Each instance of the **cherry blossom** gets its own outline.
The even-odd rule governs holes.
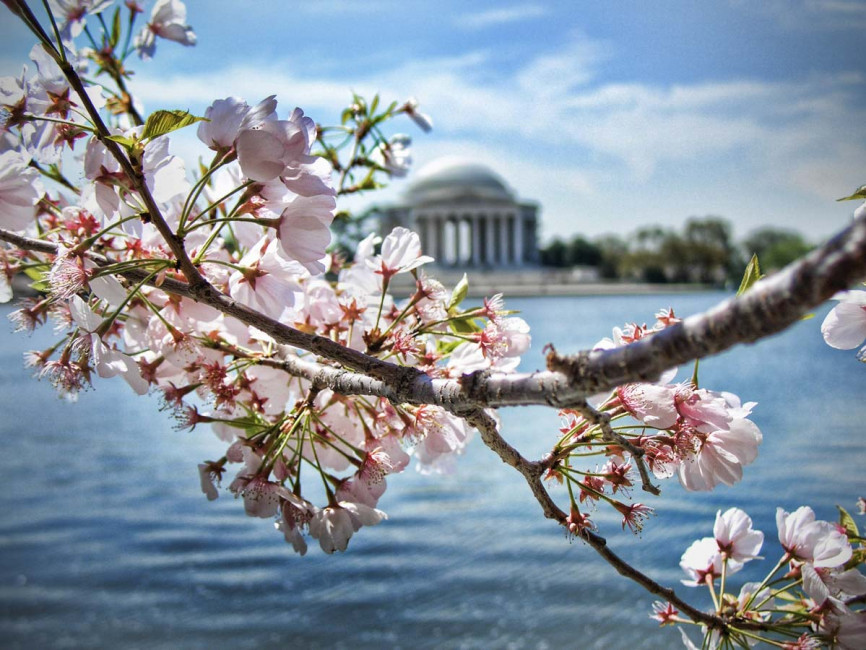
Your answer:
[[[862,344],[866,336],[866,290],[852,290],[836,294],[833,299],[840,302],[828,314],[821,326],[821,330],[825,341],[832,347],[839,349],[852,349]],[[866,359],[866,346],[859,353],[860,358]]]
[[[214,101],[206,110],[204,116],[207,120],[199,124],[197,131],[198,138],[210,148],[216,151],[227,151],[234,147],[235,142],[241,130],[254,128],[267,120],[276,120],[276,108],[277,104],[274,94],[260,101],[255,107],[250,107],[243,99],[232,97]]]
[[[265,237],[244,256],[237,265],[242,268],[235,271],[229,279],[230,294],[239,301],[279,320],[284,311],[294,305],[296,292],[302,291],[297,281],[308,274],[301,264],[281,257],[277,252],[279,247],[275,240]]]
[[[99,333],[103,322],[102,318],[94,313],[87,304],[78,295],[72,296],[69,306],[73,319],[80,329],[87,334],[80,340],[85,341],[88,354],[92,356],[93,363],[98,375],[104,378],[108,378],[119,375],[123,377],[134,391],[140,395],[146,394],[148,390],[148,384],[143,378],[139,368],[134,359],[119,350],[108,348],[103,341]]]
[[[317,160],[310,155],[310,147],[315,138],[315,127],[309,118],[304,116],[302,111],[296,110],[288,120],[266,120],[250,128],[245,128],[239,132],[236,144],[239,162],[244,173],[250,179],[261,182],[266,182],[287,174],[294,175],[301,166],[314,164]]]
[[[705,584],[708,577],[714,580],[722,575],[722,558],[716,539],[707,537],[692,543],[681,557],[680,566],[691,579],[682,581],[683,584],[689,586],[700,586]],[[729,572],[732,567],[739,567],[738,563],[729,561]]]
[[[425,132],[430,132],[433,127],[433,120],[427,115],[418,111],[419,103],[415,97],[410,97],[400,109],[404,112]]]
[[[339,551],[345,551],[352,535],[365,525],[370,526],[380,523],[383,519],[387,519],[387,515],[381,511],[362,504],[342,501],[334,505],[316,511],[309,523],[309,530],[312,537],[318,540],[323,551],[329,554]]]
[[[62,37],[67,38],[76,38],[84,28],[87,14],[97,14],[103,11],[112,4],[114,0],[49,0],[49,5],[55,16],[63,19],[60,26]]]
[[[381,143],[374,151],[371,157],[376,163],[388,170],[391,175],[395,177],[404,177],[408,172],[412,163],[411,147],[412,140],[410,136],[403,134],[396,134],[390,138],[387,142]]]
[[[732,508],[724,512],[717,511],[714,527],[714,536],[720,551],[726,554],[729,558],[742,563],[757,558],[763,543],[764,533],[752,529],[752,520],[745,512],[737,508]]]
[[[693,453],[686,457],[679,466],[678,473],[681,484],[688,490],[699,491],[710,490],[720,483],[730,486],[742,479],[744,466],[752,463],[757,456],[757,448],[762,440],[762,433],[752,421],[745,419],[732,420],[727,429],[719,429],[706,434],[695,435],[696,447]]]
[[[676,391],[675,387],[652,384],[627,384],[617,389],[617,394],[626,410],[637,419],[652,427],[660,429],[669,429],[674,427],[679,417],[679,413],[675,405]]]
[[[32,227],[35,205],[44,192],[38,171],[28,166],[30,161],[29,157],[13,150],[0,153],[0,227],[16,232],[23,233]]]
[[[186,22],[186,5],[180,0],[157,0],[152,10],[149,21],[135,39],[135,45],[141,59],[149,59],[154,55],[156,47],[156,38],[158,37],[177,42],[185,46],[192,46],[196,44],[197,38],[191,27]]]
[[[795,559],[811,563],[814,567],[833,568],[841,566],[851,558],[852,550],[845,533],[829,522],[816,520],[814,511],[809,506],[802,506],[790,514],[781,508],[777,509],[776,519],[778,530],[779,540],[783,548]]]
[[[427,263],[434,261],[432,257],[422,255],[419,235],[403,227],[396,227],[383,241],[380,255],[366,260],[368,266],[387,280],[397,274],[411,271]]]

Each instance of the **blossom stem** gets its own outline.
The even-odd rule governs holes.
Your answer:
[[[121,313],[126,306],[137,294],[140,289],[163,269],[156,269],[149,274],[138,283],[129,291],[124,299],[115,311],[110,314],[103,322],[99,329],[100,336],[107,332],[113,322]]]
[[[380,298],[375,325],[373,329],[374,332],[378,332],[381,317],[384,305],[385,296],[387,293],[388,287],[390,282],[390,278],[386,276],[383,276],[383,285]]]
[[[312,438],[312,431],[308,431],[310,438],[310,442],[315,460],[315,466],[322,480],[327,497],[330,506],[335,506],[337,505],[334,492],[333,491],[319,461],[315,443]]]
[[[720,602],[717,596],[714,586],[714,579],[711,572],[705,575],[704,581],[707,586],[713,602],[715,608],[717,612],[720,612],[721,610]]]
[[[80,189],[76,186],[64,176],[56,165],[51,165],[49,169],[47,170],[40,165],[35,160],[31,160],[29,166],[37,170],[44,176],[56,182],[66,188],[75,193],[79,193]]]
[[[727,552],[723,551],[721,552],[722,562],[720,584],[720,594],[719,601],[717,604],[717,613],[721,615],[721,608],[724,603],[724,599],[726,586],[726,579],[728,563],[728,556]]]
[[[65,49],[63,45],[61,36],[52,11],[50,6],[46,0],[42,0],[43,7],[44,7],[52,27],[57,43],[57,50],[64,61],[66,61]]]
[[[744,610],[748,610],[751,606],[758,594],[765,588],[772,578],[786,563],[790,561],[791,557],[790,553],[786,551],[786,552],[763,580],[759,586],[753,591],[743,608]]]

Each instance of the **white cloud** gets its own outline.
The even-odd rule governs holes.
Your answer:
[[[333,119],[350,98],[350,89],[369,95],[380,91],[384,102],[418,96],[423,111],[432,115],[437,126],[432,136],[420,136],[407,121],[393,127],[418,135],[414,158],[419,165],[439,154],[468,154],[498,170],[523,196],[542,201],[547,233],[569,232],[577,204],[597,215],[587,227],[599,232],[639,223],[639,219],[682,219],[691,214],[719,213],[755,226],[766,223],[772,202],[759,194],[785,197],[786,224],[819,234],[833,227],[809,217],[809,211],[825,210],[830,200],[861,183],[866,155],[866,111],[862,104],[864,77],[856,73],[807,77],[796,81],[774,82],[748,78],[687,84],[610,83],[600,80],[599,69],[609,52],[605,45],[577,36],[571,45],[527,60],[519,69],[500,72],[487,52],[470,52],[457,56],[410,61],[356,79],[305,77],[302,67],[286,62],[265,69],[240,66],[199,76],[136,77],[136,87],[152,109],[171,98],[173,108],[204,107],[217,97],[235,94],[252,101],[277,92],[283,115],[297,103],[317,120]],[[382,201],[397,195],[396,189],[375,198]]]
[[[509,7],[459,15],[455,19],[455,24],[459,27],[466,29],[481,29],[493,26],[512,23],[544,16],[549,12],[545,7],[537,4],[523,4]]]

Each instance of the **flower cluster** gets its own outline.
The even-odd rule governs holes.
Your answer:
[[[724,630],[707,630],[704,647],[749,647],[759,640],[791,650],[829,646],[846,650],[855,650],[866,646],[866,613],[862,609],[863,597],[866,593],[866,577],[857,568],[866,561],[866,548],[853,519],[842,507],[839,524],[818,520],[810,507],[804,506],[790,513],[778,508],[776,516],[778,539],[784,554],[761,583],[744,583],[737,597],[727,591],[727,578],[741,569],[746,562],[758,559],[764,540],[763,533],[752,528],[752,519],[737,507],[717,513],[713,536],[694,542],[683,554],[680,565],[690,578],[682,582],[689,586],[705,586],[709,589],[717,615],[725,625]],[[651,616],[662,625],[686,622],[671,605],[656,602]],[[684,632],[685,647],[695,647]]]
[[[383,123],[401,114],[430,127],[413,100],[383,108],[355,96],[349,115],[355,126],[336,129],[354,145],[349,162],[341,159],[341,148],[322,139],[327,132],[297,108],[282,114],[273,95],[253,105],[236,96],[214,101],[202,118],[165,110],[143,119],[125,87],[124,58],[137,51],[144,59],[153,54],[157,36],[191,46],[196,42],[180,0],[158,0],[146,25],[121,53],[119,33],[105,33],[100,51],[60,52],[50,42],[34,48],[35,75],[0,80],[0,104],[6,112],[0,158],[0,230],[40,241],[36,250],[0,247],[0,300],[11,300],[10,278],[23,271],[35,280],[36,297],[25,299],[11,318],[19,330],[31,330],[52,320],[60,338],[51,348],[27,353],[27,364],[71,400],[90,385],[92,377],[122,377],[137,394],[157,393],[182,430],[208,424],[226,445],[224,456],[199,464],[202,490],[209,500],[217,497],[220,483],[242,500],[249,516],[272,518],[289,543],[303,555],[309,535],[328,553],[345,550],[353,533],[386,517],[377,507],[390,475],[403,471],[412,461],[424,472],[447,472],[473,435],[466,421],[437,406],[393,403],[386,398],[341,395],[312,380],[316,370],[336,370],[340,366],[283,344],[254,324],[271,323],[392,364],[416,368],[435,378],[455,378],[475,370],[512,370],[530,344],[527,323],[507,313],[499,296],[465,309],[466,284],[451,292],[421,269],[433,259],[422,254],[418,234],[398,227],[382,239],[373,233],[359,241],[349,262],[328,251],[338,195],[378,186],[378,178],[403,175],[410,160],[407,137],[385,137]],[[196,123],[202,145],[213,152],[213,160],[192,175],[184,161],[170,152],[170,131]],[[110,2],[54,2],[60,31],[71,40],[83,31],[86,17],[106,10]],[[116,93],[95,85],[79,94],[58,64],[66,56],[80,71],[88,58],[117,84]],[[248,307],[246,322],[194,298],[196,282],[230,304]],[[388,289],[396,274],[412,274],[416,288],[406,299],[395,298]],[[74,174],[63,173],[70,151],[82,170]],[[130,31],[140,9],[128,2]],[[351,184],[359,167],[369,179]]]
[[[597,396],[598,408],[561,410],[561,437],[550,456],[556,460],[548,475],[568,482],[572,500],[577,502],[606,503],[622,515],[623,528],[639,531],[644,520],[653,510],[642,503],[624,504],[616,495],[629,495],[629,488],[641,479],[648,488],[648,472],[639,479],[634,475],[642,466],[660,480],[677,475],[681,484],[689,491],[709,491],[721,483],[730,486],[742,479],[743,467],[755,461],[763,433],[748,417],[756,403],[742,403],[736,395],[697,387],[693,380],[677,384],[669,383],[677,373],[675,369],[665,373],[658,384],[635,383],[620,386],[609,396]],[[679,322],[672,309],[658,311],[653,326],[633,324],[614,329],[613,336],[598,342],[595,349],[609,349],[643,339]],[[598,447],[609,458],[604,466],[589,470],[578,467],[575,461],[599,454]],[[637,421],[638,425],[611,425],[628,416]],[[572,512],[579,512],[578,503],[572,503]]]

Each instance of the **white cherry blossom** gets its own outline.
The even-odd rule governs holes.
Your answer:
[[[44,192],[38,171],[28,166],[30,161],[29,157],[13,150],[0,153],[0,227],[15,232],[21,233],[27,231],[33,224],[36,204]]]
[[[177,42],[185,46],[191,46],[196,44],[197,38],[191,27],[187,24],[186,7],[181,0],[157,0],[152,10],[150,18],[147,24],[137,36],[135,40],[135,46],[142,60],[152,58],[156,48],[156,38],[158,37]]]
[[[839,349],[852,349],[863,343],[866,338],[866,290],[852,290],[836,294],[833,299],[840,302],[828,314],[821,326],[821,330],[826,343],[832,347]],[[866,346],[860,352],[861,357],[866,355]]]

